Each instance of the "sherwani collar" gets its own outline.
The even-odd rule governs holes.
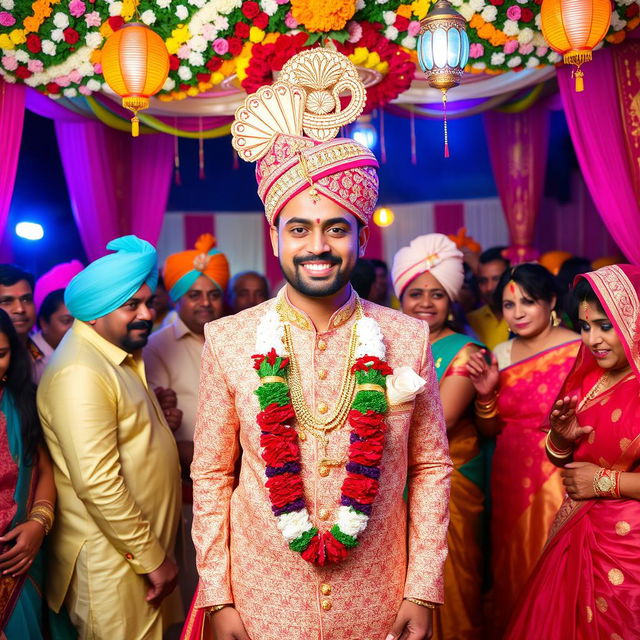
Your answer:
[[[286,285],[279,293],[277,299],[277,308],[282,317],[282,320],[306,331],[316,331],[315,327],[311,319],[306,313],[295,306],[290,300],[287,293]],[[347,323],[355,313],[357,306],[357,295],[352,287],[350,296],[346,303],[334,312],[331,317],[328,324],[327,331],[333,330]]]

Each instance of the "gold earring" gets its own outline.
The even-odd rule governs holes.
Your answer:
[[[561,323],[561,321],[557,314],[555,310],[551,310],[551,323],[553,327],[558,327]]]
[[[455,319],[453,312],[450,311],[447,319],[449,323],[453,323]]]

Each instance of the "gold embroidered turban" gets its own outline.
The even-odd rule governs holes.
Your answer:
[[[369,149],[349,138],[335,138],[341,127],[354,121],[361,114],[365,101],[365,89],[355,67],[345,56],[332,49],[317,48],[301,52],[286,63],[276,83],[261,88],[254,94],[250,95],[236,113],[232,130],[234,147],[242,159],[257,163],[258,193],[264,205],[267,219],[272,225],[281,210],[293,197],[311,186],[313,195],[319,193],[329,198],[367,224],[374,210],[378,194],[377,160]],[[347,93],[351,96],[348,104],[343,110],[340,98]]]

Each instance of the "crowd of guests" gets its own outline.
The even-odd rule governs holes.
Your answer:
[[[637,601],[620,594],[639,593],[640,483],[635,472],[640,455],[640,438],[636,425],[640,392],[640,268],[623,265],[592,271],[587,260],[569,257],[555,275],[538,263],[510,266],[503,247],[470,252],[445,235],[431,234],[416,238],[396,254],[390,270],[382,260],[358,260],[351,283],[361,297],[427,322],[453,465],[444,606],[435,610],[434,639],[451,640],[550,638],[591,638],[589,627],[599,615],[611,639],[636,636],[624,630],[624,608]],[[253,271],[230,275],[227,259],[210,235],[203,235],[193,249],[169,256],[158,279],[157,255],[151,245],[131,236],[110,243],[112,253],[86,267],[76,261],[59,265],[38,279],[13,264],[0,266],[0,638],[160,638],[189,605],[198,581],[190,532],[193,515],[190,477],[201,356],[205,324],[260,304],[271,297],[267,278]],[[568,607],[562,601],[581,602],[586,593],[596,606]]]

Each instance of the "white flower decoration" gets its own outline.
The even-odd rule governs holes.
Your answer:
[[[562,60],[562,58],[557,52],[553,51],[552,51],[548,54],[547,58],[552,64],[556,64]]]
[[[469,5],[473,8],[474,12],[478,13],[482,11],[482,10],[485,6],[485,0],[470,0]]]
[[[354,537],[356,537],[366,529],[369,518],[364,514],[356,512],[352,507],[340,506],[338,509],[337,519],[336,523],[341,531],[345,534]]]
[[[518,36],[518,42],[521,44],[528,44],[532,42],[534,33],[531,28],[525,27],[520,32]]]
[[[400,45],[404,47],[411,50],[415,49],[417,44],[417,40],[416,37],[411,36],[407,36],[401,41]]]
[[[101,45],[103,38],[101,34],[97,31],[87,33],[85,40],[86,44],[93,49],[97,48]],[[86,75],[88,74],[83,74]]]
[[[411,401],[420,393],[424,391],[426,381],[419,376],[411,367],[403,366],[395,369],[394,373],[386,378],[387,399],[390,406],[395,406]]]
[[[169,7],[171,3],[171,0],[156,0],[156,3],[160,8],[165,9]]]
[[[19,50],[16,50],[14,55],[15,55],[16,60],[21,63],[25,63],[29,61],[30,58],[28,53],[26,51],[18,49]]]
[[[358,11],[362,10],[365,6],[365,0],[357,0],[356,3],[356,11]]]
[[[102,86],[101,82],[97,80],[92,78],[87,83],[87,88],[91,90],[93,92],[100,91],[100,90]]]
[[[14,9],[14,0],[1,0],[0,2],[0,6],[4,9],[8,11],[10,11]]]
[[[294,540],[307,531],[313,528],[307,509],[303,508],[302,510],[283,514],[277,517],[277,524],[287,542]]]
[[[383,13],[383,19],[386,25],[392,25],[395,23],[396,17],[396,13],[393,11],[386,11],[384,12]]]
[[[171,91],[176,87],[175,82],[171,77],[167,77],[167,78],[162,88],[165,91]]]
[[[399,33],[396,27],[392,26],[387,26],[384,32],[384,36],[389,40],[393,41],[398,37]]]
[[[122,1],[118,0],[110,4],[109,9],[109,15],[113,17],[114,16],[120,16],[122,12]]]
[[[181,20],[185,20],[188,18],[189,14],[187,7],[184,5],[178,5],[176,8],[175,12],[177,17]]]
[[[357,342],[355,355],[356,359],[366,356],[373,356],[384,360],[386,355],[386,351],[381,330],[377,322],[371,318],[366,316],[358,320],[356,328]]]
[[[69,18],[67,14],[59,12],[54,15],[53,22],[55,26],[59,29],[63,30],[69,26]]]
[[[70,98],[76,97],[77,95],[77,91],[75,88],[69,87],[70,88],[65,88],[63,91],[64,96]]]
[[[208,45],[207,41],[204,37],[200,35],[195,35],[188,43],[192,51],[199,52],[203,52],[207,49]]]
[[[60,42],[64,40],[64,34],[63,29],[58,28],[51,31],[51,37],[54,42]]]
[[[202,53],[193,51],[188,55],[188,61],[192,66],[197,67],[204,66],[205,63],[204,58]]]
[[[178,75],[183,81],[187,81],[191,79],[193,74],[190,68],[186,66],[182,65],[178,68]]]
[[[511,58],[510,58],[506,65],[510,68],[513,68],[518,66],[522,64],[522,60],[520,56],[515,56]]]
[[[141,20],[144,24],[148,25],[152,25],[156,22],[156,18],[157,20],[155,13],[150,9],[146,9],[141,15]]]
[[[504,52],[494,52],[491,56],[491,64],[494,66],[502,65],[503,64],[505,60],[505,56]]]
[[[275,310],[271,310],[263,316],[257,328],[256,337],[255,354],[268,354],[273,348],[279,356],[284,356],[287,354],[283,341],[284,335],[284,326],[278,314]]]
[[[472,7],[468,4],[462,4],[458,9],[459,13],[464,17],[467,22],[469,22],[475,14],[475,12]]]
[[[497,7],[493,5],[488,5],[482,10],[481,16],[485,22],[492,22],[496,20],[497,14]]]
[[[526,65],[529,68],[536,68],[540,63],[539,59],[534,56],[532,56],[527,60]]]
[[[278,6],[277,0],[260,0],[260,4],[262,11],[271,17],[277,12]]]
[[[517,21],[513,20],[505,20],[503,28],[503,32],[508,36],[517,36],[520,30]]]

